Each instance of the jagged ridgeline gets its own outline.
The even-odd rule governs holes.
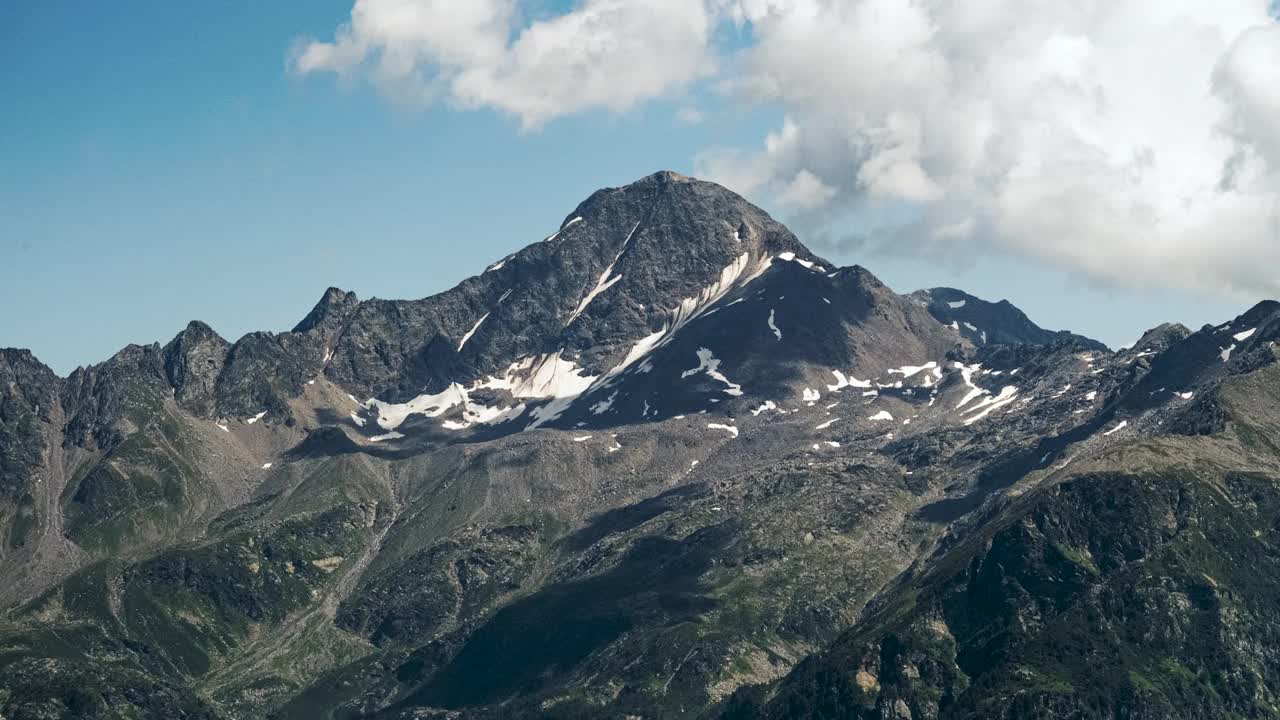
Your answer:
[[[1280,305],[1266,301],[1221,327],[1161,326],[1120,352],[1077,334],[1042,330],[1015,307],[943,287],[900,296],[859,266],[840,268],[808,251],[782,224],[722,187],[665,172],[591,195],[554,232],[441,294],[415,301],[364,300],[332,287],[291,333],[252,333],[232,343],[195,321],[165,345],[133,346],[61,379],[25,350],[0,350],[0,717],[11,718],[1272,718],[1280,704],[1277,529],[1280,525]]]

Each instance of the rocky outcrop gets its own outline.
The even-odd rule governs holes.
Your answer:
[[[217,381],[225,365],[230,345],[207,325],[198,321],[193,321],[164,348],[165,368],[168,379],[174,390],[174,397],[183,408],[199,416],[206,417],[212,415],[217,405]]]

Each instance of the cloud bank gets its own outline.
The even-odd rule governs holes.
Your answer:
[[[746,102],[785,108],[787,118],[755,148],[710,147],[695,160],[699,174],[802,215],[834,223],[844,210],[879,205],[910,209],[905,221],[864,241],[948,258],[997,252],[1047,263],[1099,281],[1130,287],[1174,287],[1239,298],[1280,293],[1280,33],[1265,0],[797,0],[582,0],[564,12],[538,15],[536,6],[511,0],[357,0],[348,24],[330,42],[306,42],[292,61],[296,71],[366,75],[393,95],[510,113],[528,130],[563,116],[593,110],[623,112],[654,99],[696,100],[699,106]],[[864,240],[862,229],[815,226],[815,232]],[[726,44],[723,35],[747,40]]]

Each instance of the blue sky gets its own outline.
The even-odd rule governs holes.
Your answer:
[[[661,168],[693,173],[701,153],[714,146],[757,147],[785,113],[774,103],[738,103],[706,83],[617,112],[590,108],[526,131],[512,114],[493,109],[460,110],[447,101],[412,107],[389,100],[365,82],[288,71],[287,60],[300,37],[333,38],[334,28],[350,18],[351,1],[272,2],[0,3],[0,309],[0,346],[28,347],[60,373],[103,360],[127,343],[167,342],[191,319],[203,319],[229,340],[256,329],[282,331],[297,323],[330,284],[355,291],[362,297],[417,298],[445,289],[494,260],[551,232],[574,206],[598,187],[623,184]],[[1007,297],[1047,328],[1071,328],[1118,346],[1165,319],[1195,326],[1231,317],[1247,305],[1187,291],[1127,291],[1045,263],[986,253],[964,263],[916,250],[836,253],[814,248],[840,264],[862,263],[900,292],[947,283],[993,300]],[[876,221],[873,211],[843,218],[842,233]],[[678,121],[678,110],[692,106],[703,112],[701,123]],[[752,198],[786,221],[792,213],[766,197]]]

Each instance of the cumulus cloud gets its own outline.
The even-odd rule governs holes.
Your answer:
[[[755,151],[716,149],[700,156],[698,170],[747,191],[787,199],[800,172],[809,172],[824,186],[825,205],[851,205],[877,199],[911,203],[915,219],[878,238],[880,242],[940,255],[963,256],[992,250],[1043,261],[1123,286],[1173,286],[1238,296],[1275,295],[1280,288],[1280,156],[1280,30],[1259,0],[1062,2],[1038,0],[761,0],[739,6],[738,21],[751,23],[755,42],[743,52],[725,86],[740,96],[788,108],[787,120]]]
[[[815,222],[813,233],[943,257],[966,257],[992,251],[1053,264],[1096,280],[1127,286],[1171,286],[1236,296],[1280,294],[1280,122],[1280,30],[1265,0],[849,0],[581,0],[566,10],[533,19],[518,0],[357,0],[349,24],[330,41],[304,44],[293,61],[297,71],[365,74],[392,91],[511,113],[528,129],[585,109],[624,111],[655,98],[688,99],[688,90],[706,79],[731,101],[784,109],[786,118],[755,147],[710,147],[696,158],[698,173]],[[839,227],[849,210],[877,205],[912,209],[892,230]]]
[[[556,117],[591,109],[625,111],[640,103],[678,91],[714,70],[713,58],[708,51],[714,15],[703,2],[684,0],[586,0],[567,13],[526,22],[517,0],[356,0],[349,24],[339,29],[331,42],[312,40],[300,45],[291,64],[300,73],[328,71],[343,75],[367,73],[375,82],[397,96],[428,100],[442,97],[464,108],[491,108],[516,115],[526,128],[535,128]]]

